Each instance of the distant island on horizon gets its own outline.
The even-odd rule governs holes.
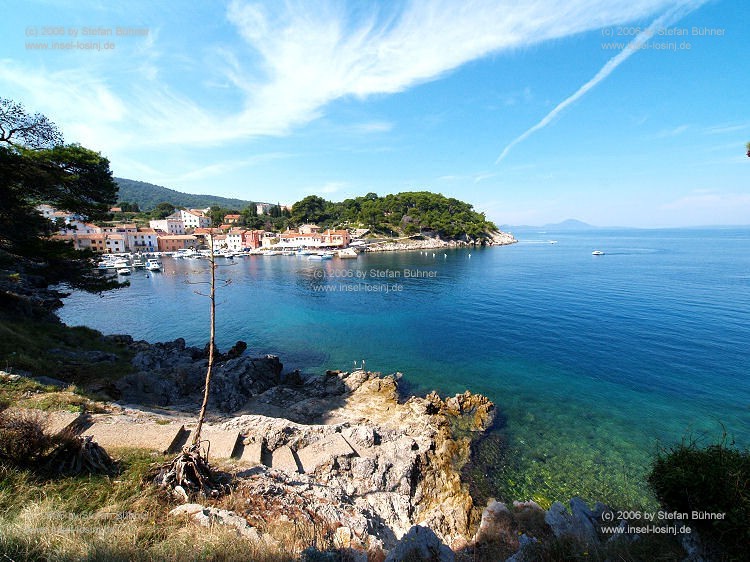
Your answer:
[[[585,230],[603,228],[603,227],[595,226],[576,219],[567,219],[557,223],[550,223],[542,225],[510,225],[506,224],[500,225],[500,229],[506,231],[510,229],[522,230],[535,229],[564,230]]]

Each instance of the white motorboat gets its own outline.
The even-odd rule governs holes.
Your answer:
[[[597,256],[605,255],[605,252],[598,250],[594,250],[592,253],[592,255]]]
[[[158,271],[161,269],[161,265],[159,263],[156,259],[148,259],[146,263],[146,269],[150,271]]]
[[[123,276],[130,275],[131,273],[130,269],[124,267],[122,268],[117,269],[117,274]]]

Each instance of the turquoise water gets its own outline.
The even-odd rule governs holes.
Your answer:
[[[657,445],[674,443],[686,435],[719,437],[723,427],[743,447],[750,443],[750,229],[709,229],[705,230],[623,230],[567,232],[517,232],[520,243],[506,247],[427,253],[365,254],[354,260],[309,261],[299,257],[247,257],[220,269],[219,275],[232,283],[219,290],[218,337],[221,349],[244,339],[253,353],[278,353],[286,367],[315,373],[327,368],[347,369],[365,359],[368,370],[402,373],[410,391],[461,392],[467,388],[488,395],[501,409],[500,423],[482,456],[487,461],[472,474],[487,492],[510,499],[562,500],[576,494],[620,504],[642,505],[651,501],[642,480]],[[207,340],[208,301],[194,292],[205,291],[207,261],[164,259],[164,272],[133,274],[130,287],[100,297],[76,293],[67,299],[60,315],[67,324],[84,324],[108,333],[125,333],[154,342],[183,337],[192,345],[204,345]],[[420,278],[404,278],[405,270],[422,272]],[[605,250],[606,256],[591,256],[593,249]]]

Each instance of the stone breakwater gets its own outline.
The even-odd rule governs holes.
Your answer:
[[[418,237],[396,241],[385,241],[367,245],[367,251],[373,252],[404,251],[470,247],[479,246],[509,245],[518,242],[512,234],[499,231],[492,233],[487,239],[476,240],[466,237],[456,240],[443,240],[439,236],[431,237]]]

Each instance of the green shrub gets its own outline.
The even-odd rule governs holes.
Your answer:
[[[658,454],[648,479],[650,485],[661,502],[667,509],[689,514],[689,526],[696,529],[702,536],[717,543],[729,556],[741,559],[747,554],[747,547],[750,543],[750,451],[737,449],[733,444],[727,445],[725,436],[719,443],[700,448],[694,440],[689,440]],[[692,516],[694,511],[712,514],[724,514],[722,519],[698,519]]]

